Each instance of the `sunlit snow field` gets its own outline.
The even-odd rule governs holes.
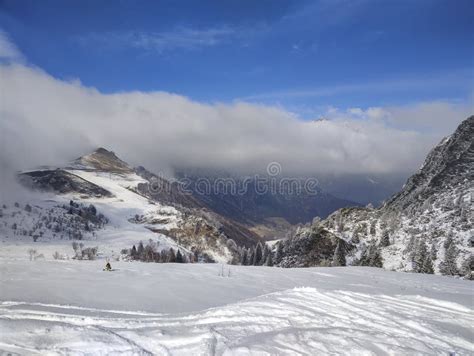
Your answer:
[[[2,255],[0,263],[0,350],[13,354],[32,355],[116,354],[145,355],[232,355],[409,354],[450,354],[468,355],[474,353],[473,332],[473,282],[439,276],[401,273],[361,267],[286,269],[265,267],[225,266],[218,264],[162,264],[134,262],[112,262],[113,272],[102,272],[104,261],[47,260],[29,261],[25,258],[15,258]]]

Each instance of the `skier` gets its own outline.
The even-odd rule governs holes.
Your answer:
[[[111,271],[112,269],[109,261],[108,260],[104,269],[104,271]]]

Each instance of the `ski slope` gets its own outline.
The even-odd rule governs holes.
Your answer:
[[[87,354],[108,355],[118,354],[133,355],[302,355],[335,354],[379,355],[388,354],[445,354],[468,355],[474,353],[473,332],[474,319],[472,282],[439,276],[390,272],[379,269],[358,267],[330,268],[285,269],[266,267],[223,266],[216,264],[162,264],[131,262],[111,263],[116,272],[102,272],[103,261],[25,261],[10,259],[0,262],[0,350],[14,354],[83,355]]]

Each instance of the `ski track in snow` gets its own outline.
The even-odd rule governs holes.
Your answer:
[[[300,355],[337,354],[377,355],[382,354],[418,354],[422,355],[445,354],[468,355],[474,352],[472,328],[474,317],[471,309],[458,304],[424,297],[375,295],[345,291],[324,291],[314,288],[294,288],[207,310],[185,314],[134,313],[38,303],[6,302],[0,303],[0,349],[14,354],[83,355],[91,354],[108,355],[120,354],[141,355]]]

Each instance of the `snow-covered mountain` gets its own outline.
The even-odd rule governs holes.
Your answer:
[[[243,226],[208,209],[190,195],[181,192],[176,185],[152,174],[142,167],[135,169],[117,157],[114,153],[101,147],[90,154],[80,157],[62,168],[52,168],[23,172],[19,176],[19,180],[28,188],[50,194],[47,199],[37,199],[29,203],[30,209],[21,205],[2,208],[3,236],[29,240],[38,235],[35,241],[83,239],[84,243],[103,244],[106,249],[114,248],[114,252],[137,245],[141,240],[145,243],[152,239],[158,250],[172,247],[190,255],[210,261],[230,262],[237,253],[236,243],[242,246],[253,246],[258,240],[258,236]],[[108,221],[96,229],[81,210],[90,208]],[[21,233],[12,228],[20,229]]]
[[[340,209],[322,221],[316,219],[311,226],[299,229],[293,237],[280,243],[278,262],[283,266],[299,266],[341,264],[382,266],[386,269],[427,273],[438,273],[450,275],[469,275],[473,267],[474,237],[472,204],[474,184],[474,115],[464,121],[451,136],[444,138],[428,155],[420,170],[409,178],[403,189],[378,209],[357,207]]]

